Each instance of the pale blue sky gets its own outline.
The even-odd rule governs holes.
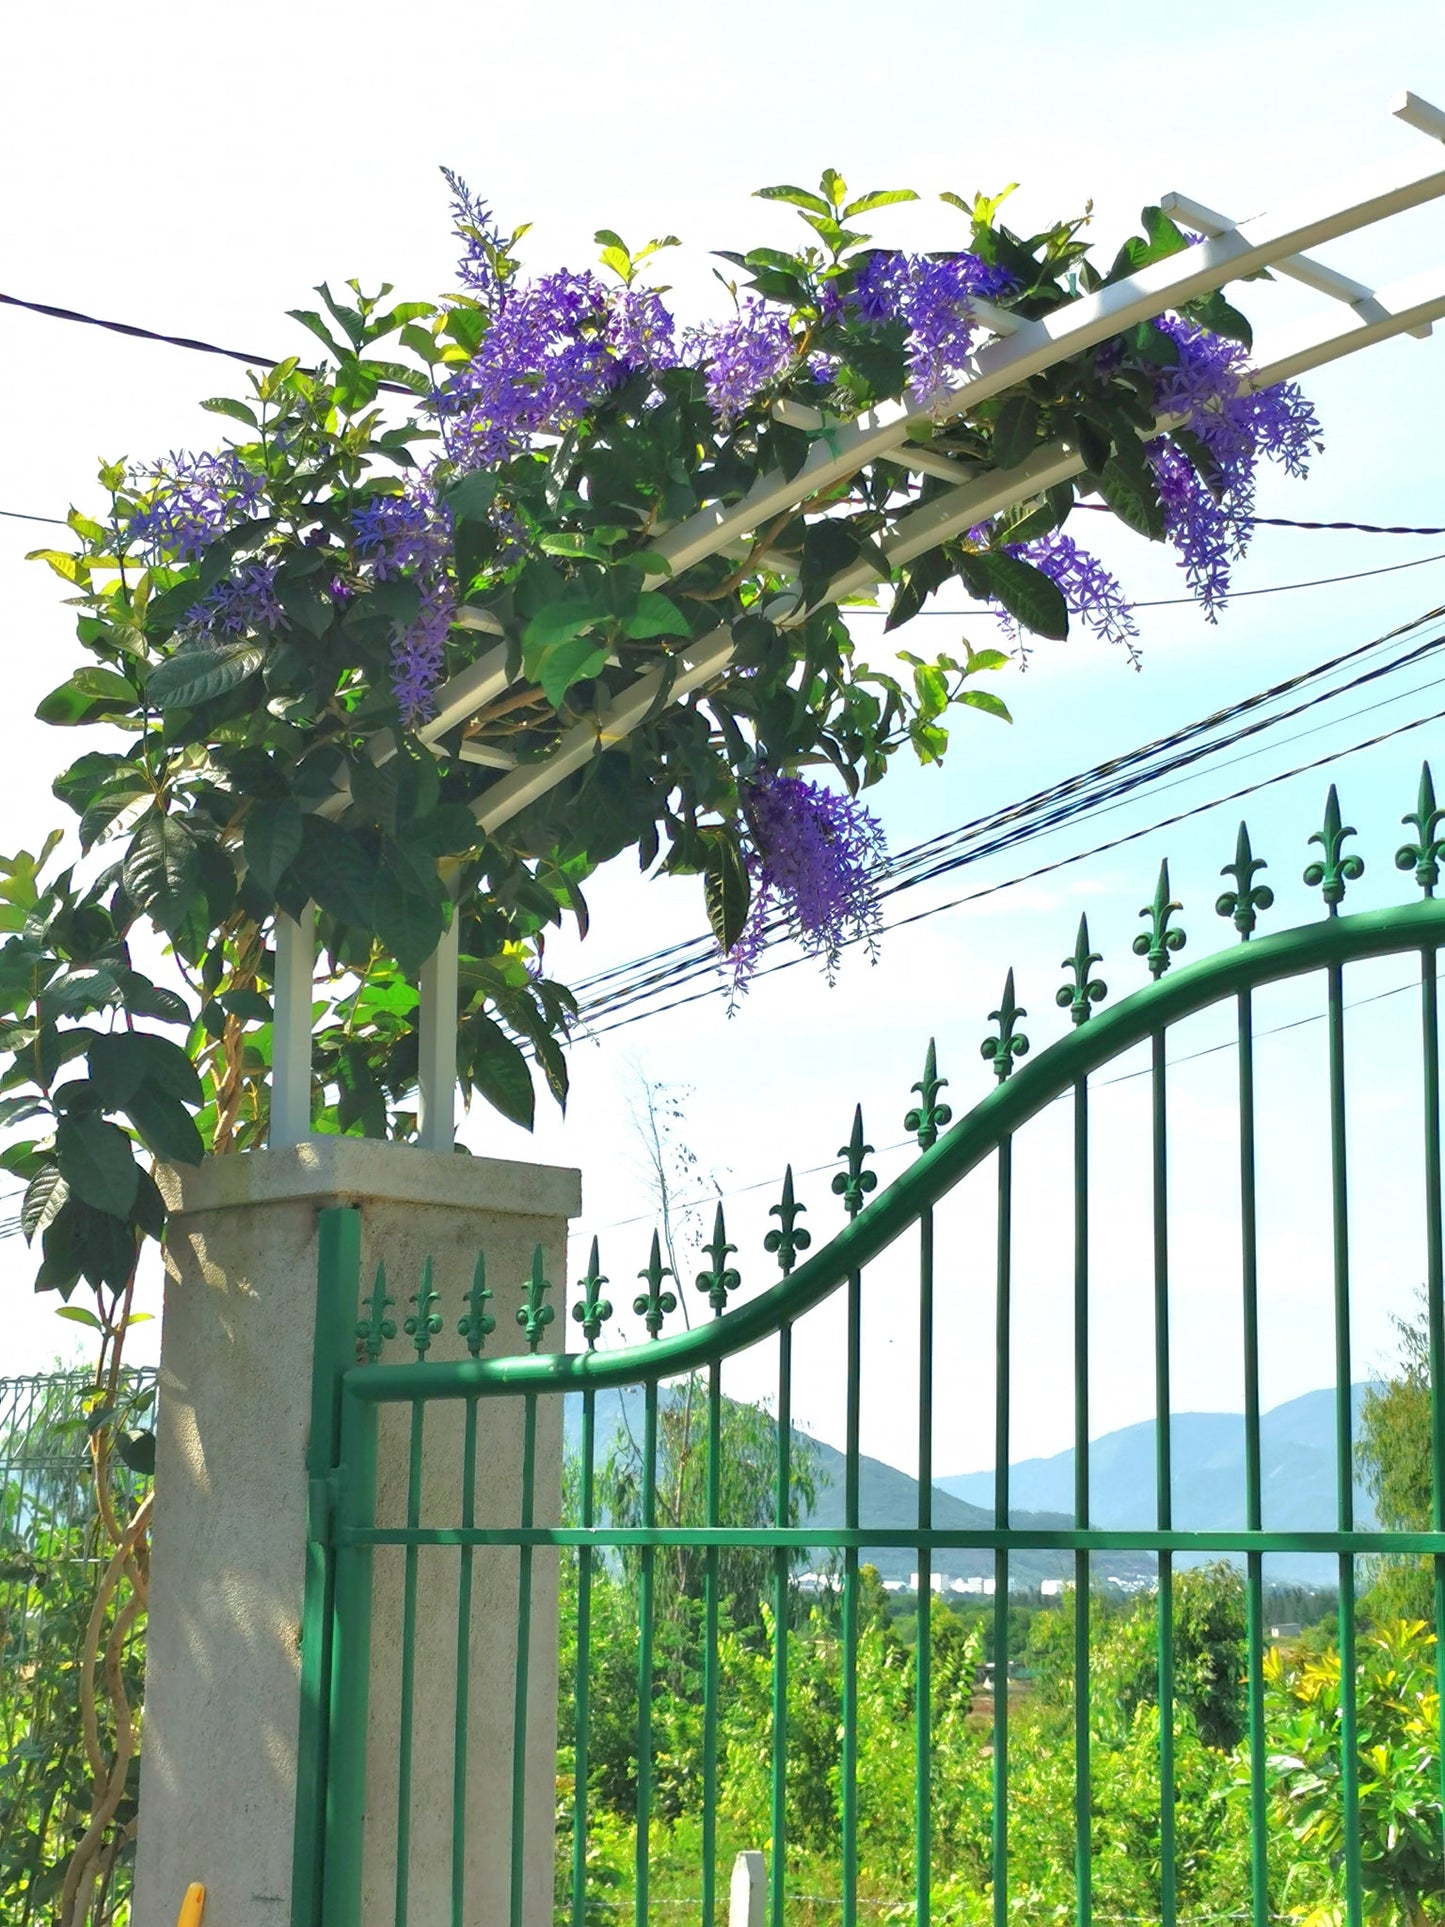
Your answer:
[[[590,259],[594,228],[682,235],[688,249],[668,262],[679,306],[694,314],[714,301],[707,250],[787,232],[785,214],[748,200],[752,187],[837,166],[856,184],[970,191],[1018,180],[1017,222],[1045,221],[1093,199],[1105,242],[1171,186],[1242,217],[1417,141],[1384,110],[1398,87],[1445,100],[1445,42],[1438,6],[1395,4],[1370,18],[1345,5],[1218,6],[1192,11],[1023,4],[1002,19],[959,7],[573,6],[455,12],[436,30],[375,5],[255,4],[243,14],[141,3],[118,42],[110,9],[61,3],[13,20],[0,97],[0,284],[6,291],[273,353],[299,345],[282,314],[323,277],[389,278],[408,296],[446,285],[452,254],[437,163],[460,169],[508,221],[535,221],[526,252],[537,267]],[[1211,905],[1239,812],[1228,812],[897,934],[875,970],[853,957],[832,993],[805,967],[761,983],[731,1023],[715,1002],[574,1048],[571,1114],[541,1120],[536,1153],[583,1168],[588,1228],[633,1218],[647,1208],[625,1129],[628,1054],[650,1075],[693,1086],[692,1137],[701,1160],[734,1187],[831,1157],[861,1096],[878,1146],[895,1144],[928,1034],[936,1030],[956,1105],[986,1088],[976,1043],[1010,961],[1038,1044],[1057,1034],[1051,991],[1083,906],[1116,991],[1143,980],[1126,945],[1166,852],[1197,949],[1217,942]],[[1009,800],[1445,602],[1445,563],[1335,589],[1242,601],[1212,628],[1190,608],[1145,614],[1142,674],[1087,640],[1038,647],[1027,676],[1006,676],[1015,727],[966,717],[943,772],[898,772],[875,801],[895,848]],[[0,308],[0,508],[58,514],[87,498],[97,457],[144,456],[215,435],[198,398],[237,390],[241,369]],[[1445,524],[1438,452],[1445,336],[1384,346],[1309,378],[1329,444],[1308,484],[1266,481],[1263,513]],[[0,847],[35,841],[64,814],[47,787],[72,745],[29,718],[75,657],[58,583],[21,557],[46,531],[0,521],[0,601],[11,713],[0,783]],[[1232,1219],[1214,1215],[1208,1183],[1228,1184],[1228,1095],[1215,1073],[1223,1057],[1180,1076],[1181,1191],[1178,1406],[1237,1406],[1236,1348],[1219,1273]],[[1390,1153],[1396,1064],[1412,1067],[1407,1032],[1360,1032],[1356,1137],[1382,1160],[1361,1191],[1359,1369],[1375,1362],[1419,1275],[1407,1166]],[[1270,1224],[1272,1397],[1286,1398],[1331,1378],[1312,1140],[1280,1110],[1281,1182],[1301,1183],[1312,1208]],[[1100,1210],[1118,1289],[1101,1300],[1094,1401],[1100,1429],[1148,1415],[1147,1330],[1137,1314],[1138,1195],[1123,1181]],[[594,933],[580,956],[558,945],[556,968],[581,975],[701,928],[696,887],[638,883],[625,864],[593,887]],[[1360,902],[1400,896],[1390,860],[1422,750],[1445,762],[1439,726],[1346,764],[1340,783],[1370,864]],[[1015,1383],[1019,1456],[1067,1444],[1071,1423],[1042,1295],[1063,1251],[1049,1219],[1068,1199],[1056,1165],[1041,1164],[1031,1215],[1038,1343],[1028,1386]],[[1240,588],[1432,556],[1435,542],[1261,531]],[[1250,807],[1288,918],[1314,914],[1297,879],[1324,785],[1308,776]],[[1387,280],[1445,259],[1445,217],[1436,206],[1328,251],[1350,273]],[[907,1465],[912,1421],[887,1359],[908,1352],[906,1318],[878,1307],[864,1445]],[[960,1361],[988,1355],[985,1212],[959,1198],[957,1287],[947,1306]],[[0,1372],[41,1364],[69,1334],[29,1298],[28,1258],[19,1242],[0,1247],[9,1290]],[[942,1472],[988,1463],[987,1384],[965,1397],[961,1378],[935,1451]],[[1110,529],[1097,544],[1142,599],[1181,592],[1170,558]],[[1120,812],[1110,826],[1139,825],[1267,769],[1267,758]],[[832,1343],[819,1339],[801,1413],[837,1437]],[[948,239],[956,217],[935,203],[876,228],[903,243]],[[1282,1092],[1314,1064],[1314,1025],[1270,1047]],[[1288,288],[1247,288],[1240,299],[1260,324],[1318,301]],[[643,1224],[603,1237],[613,1277],[627,1279],[646,1256]],[[757,1246],[768,1196],[738,1198],[748,1281],[767,1277]],[[1067,833],[977,869],[982,884],[1079,845]],[[475,1149],[525,1156],[521,1134],[481,1116],[463,1133]],[[1345,720],[1298,748],[1316,755],[1370,731]],[[835,1220],[822,1176],[804,1186],[815,1233]],[[1380,713],[1380,725],[1445,702],[1438,690]],[[1403,997],[1360,1014],[1360,1026],[1402,1022]],[[926,646],[953,646],[961,624],[919,624]]]

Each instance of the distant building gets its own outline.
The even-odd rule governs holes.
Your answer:
[[[1067,1582],[1062,1579],[1045,1579],[1040,1582],[1039,1588],[1040,1596],[1044,1598],[1061,1597],[1066,1590]]]
[[[1295,1622],[1283,1622],[1270,1626],[1270,1639],[1277,1642],[1300,1639],[1302,1632],[1302,1624]]]

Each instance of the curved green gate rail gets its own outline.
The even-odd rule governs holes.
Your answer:
[[[516,1927],[522,1922],[529,1691],[557,1656],[531,1642],[537,1559],[575,1559],[574,1795],[569,1806],[571,1886],[556,1915],[576,1926],[609,1917],[589,1888],[588,1775],[591,1600],[597,1573],[634,1548],[639,1622],[635,1922],[649,1920],[655,1560],[680,1546],[703,1552],[703,1825],[695,1917],[709,1927],[727,1908],[716,1864],[720,1560],[731,1547],[771,1550],[774,1616],[772,1733],[758,1737],[771,1759],[771,1838],[765,1841],[772,1927],[791,1917],[786,1864],[790,1576],[800,1555],[824,1547],[841,1556],[840,1920],[858,1919],[860,1553],[879,1545],[913,1548],[923,1575],[936,1551],[967,1546],[995,1553],[995,1654],[1008,1653],[1009,1555],[1043,1548],[1072,1554],[1075,1577],[1075,1915],[1091,1922],[1090,1555],[1125,1550],[1157,1555],[1160,1920],[1176,1920],[1174,1760],[1174,1561],[1179,1554],[1237,1554],[1246,1565],[1250,1876],[1237,1916],[1258,1924],[1279,1916],[1267,1869],[1263,1557],[1277,1552],[1329,1554],[1338,1562],[1341,1683],[1338,1766],[1345,1920],[1363,1920],[1355,1598],[1356,1562],[1364,1554],[1434,1555],[1437,1668],[1445,1680],[1445,1386],[1437,953],[1445,943],[1445,903],[1434,896],[1445,842],[1427,767],[1398,868],[1412,872],[1422,897],[1396,908],[1340,915],[1346,886],[1362,873],[1332,787],[1305,883],[1320,889],[1327,915],[1304,928],[1255,934],[1272,898],[1243,824],[1218,910],[1238,931],[1237,945],[1184,967],[1166,865],[1134,946],[1153,981],[1109,1009],[1084,919],[1057,998],[1071,1025],[1061,1040],[1030,1058],[1011,972],[983,1052],[998,1080],[990,1095],[952,1123],[931,1046],[906,1124],[922,1151],[907,1172],[877,1194],[860,1114],[834,1183],[848,1222],[812,1257],[790,1170],[766,1241],[781,1281],[729,1311],[739,1280],[720,1207],[700,1286],[715,1316],[694,1330],[660,1335],[675,1302],[655,1241],[634,1308],[651,1335],[643,1345],[595,1349],[610,1312],[595,1245],[573,1314],[587,1349],[567,1354],[539,1350],[554,1315],[539,1252],[519,1310],[526,1355],[482,1356],[494,1319],[480,1262],[458,1326],[471,1356],[453,1363],[427,1357],[441,1320],[428,1268],[405,1324],[415,1361],[385,1362],[397,1329],[381,1278],[359,1323],[355,1214],[326,1214],[320,1284],[331,1350],[318,1363],[312,1471],[316,1521],[303,1660],[314,1717],[303,1737],[296,1919],[357,1927],[364,1835],[384,1834],[398,1866],[388,1919],[408,1921],[415,1648],[421,1555],[446,1560],[457,1664],[449,1842],[453,1927],[476,1917],[462,1878],[468,1828],[488,1829]],[[1430,1531],[1361,1530],[1354,1519],[1344,973],[1348,965],[1393,954],[1419,959],[1421,1075],[1400,1085],[1422,1139],[1433,1493]],[[1263,1529],[1253,993],[1307,974],[1323,977],[1336,1372],[1335,1528],[1326,1532]],[[1220,1004],[1235,1009],[1238,1118],[1237,1271],[1242,1305],[1246,1526],[1234,1531],[1182,1531],[1172,1518],[1167,1037],[1181,1019]],[[1090,1078],[1138,1045],[1148,1046],[1153,1143],[1141,1180],[1151,1194],[1157,1517],[1149,1530],[1099,1530],[1089,1522]],[[1020,1128],[1058,1098],[1071,1106],[1075,1496],[1073,1527],[1027,1530],[1010,1523],[1013,1141]],[[932,1409],[948,1377],[934,1350],[936,1279],[952,1277],[935,1248],[935,1206],[988,1159],[997,1168],[995,1486],[992,1529],[935,1527],[932,1517]],[[887,1528],[860,1518],[859,1438],[865,1268],[901,1238],[917,1240],[918,1520]],[[837,1294],[846,1316],[846,1437],[842,1526],[794,1524],[793,1333],[802,1315]],[[468,1709],[475,1557],[508,1550],[517,1611],[510,1814],[469,1810]],[[771,1525],[728,1525],[721,1507],[722,1363],[765,1340],[776,1349],[774,1494]],[[707,1426],[704,1524],[659,1526],[655,1497],[666,1380],[699,1386]],[[635,1388],[642,1410],[640,1524],[610,1523],[599,1506],[597,1397],[603,1388]],[[914,1917],[930,1920],[930,1614],[918,1614]],[[536,1480],[539,1426],[566,1393],[581,1400],[581,1460],[570,1522]],[[384,1806],[366,1784],[367,1682],[383,1662],[399,1669],[398,1771]],[[997,1691],[993,1711],[992,1915],[997,1927],[1010,1919],[1009,1694]],[[457,1516],[424,1524],[427,1415],[448,1405],[463,1411]],[[401,1643],[392,1655],[371,1651],[372,1558],[377,1548],[403,1549]],[[379,1522],[375,1504],[378,1427],[386,1411],[403,1415],[405,1521]],[[519,1415],[520,1490],[499,1489],[477,1447],[495,1400]]]

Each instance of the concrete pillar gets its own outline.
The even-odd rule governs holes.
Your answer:
[[[308,1489],[306,1461],[315,1337],[318,1211],[340,1204],[359,1210],[362,1294],[384,1260],[399,1333],[387,1359],[412,1356],[401,1327],[429,1256],[444,1326],[431,1345],[434,1360],[466,1354],[456,1329],[478,1250],[484,1251],[497,1323],[488,1354],[525,1349],[514,1315],[537,1243],[542,1245],[557,1313],[546,1342],[561,1344],[566,1227],[581,1205],[577,1172],[418,1151],[349,1137],[224,1158],[162,1179],[172,1217],[168,1238],[135,1910],[135,1927],[170,1927],[190,1881],[205,1883],[207,1927],[290,1927]],[[465,1916],[469,1926],[506,1919],[516,1618],[516,1551],[497,1548],[475,1554],[468,1639],[471,1658]],[[459,1555],[452,1547],[419,1554],[409,1918],[430,1924],[449,1918]],[[403,1553],[386,1547],[375,1554],[363,1916],[365,1927],[393,1918]],[[534,1571],[528,1753],[528,1919],[550,1918],[555,1760],[556,1557],[538,1553]],[[515,1524],[519,1499],[521,1401],[480,1401],[478,1524]],[[463,1407],[427,1408],[422,1524],[460,1524]],[[408,1412],[383,1411],[378,1445],[377,1522],[405,1522]],[[538,1433],[537,1524],[554,1520],[560,1499],[561,1401],[542,1400]]]

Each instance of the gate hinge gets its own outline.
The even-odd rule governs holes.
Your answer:
[[[333,1544],[333,1532],[341,1501],[344,1483],[344,1468],[336,1467],[324,1475],[310,1479],[308,1483],[308,1503],[307,1536],[309,1542],[323,1546]]]

